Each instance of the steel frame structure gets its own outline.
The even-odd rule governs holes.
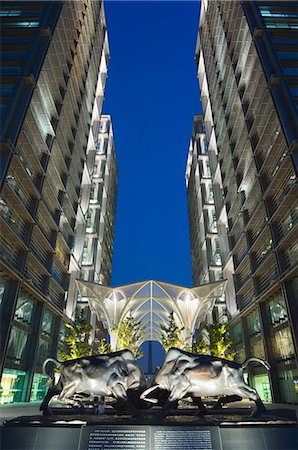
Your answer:
[[[147,341],[157,341],[161,343],[161,332],[160,325],[167,323],[169,315],[173,310],[176,324],[183,329],[180,335],[186,344],[190,344],[195,330],[199,328],[208,313],[213,307],[216,299],[222,296],[224,292],[226,281],[221,281],[191,288],[176,285],[154,280],[149,280],[116,287],[106,287],[98,284],[77,280],[77,285],[82,301],[88,301],[91,310],[96,313],[98,320],[102,321],[109,335],[112,351],[117,351],[117,331],[112,331],[131,314],[137,321],[141,321],[141,336],[139,345]]]

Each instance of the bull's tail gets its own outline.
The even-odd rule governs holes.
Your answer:
[[[261,364],[268,370],[272,369],[271,368],[270,364],[266,361],[259,358],[253,357],[249,358],[242,364],[242,369],[246,369],[246,368],[250,362],[257,362]]]
[[[48,379],[45,385],[48,386],[50,385],[53,379],[46,373],[46,366],[48,362],[52,362],[56,367],[60,367],[61,365],[61,363],[57,360],[53,358],[47,358],[44,362],[42,368],[42,373],[47,376]]]

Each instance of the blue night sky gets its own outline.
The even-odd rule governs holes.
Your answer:
[[[113,286],[149,279],[161,280],[176,284],[191,286],[191,266],[186,193],[184,175],[194,113],[201,113],[199,90],[194,59],[200,6],[199,2],[125,2],[105,1],[105,8],[111,55],[103,112],[111,114],[112,118],[119,173],[119,179],[112,280]]]

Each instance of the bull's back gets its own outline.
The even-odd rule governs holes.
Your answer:
[[[190,383],[190,393],[195,396],[214,396],[231,395],[235,394],[235,386],[244,384],[242,372],[238,369],[236,369],[222,365],[220,370],[216,374],[211,369],[207,370],[203,370],[199,367],[191,369],[185,371],[185,375]]]

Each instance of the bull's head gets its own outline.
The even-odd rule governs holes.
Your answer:
[[[188,390],[189,386],[189,382],[183,373],[186,366],[189,365],[189,358],[178,349],[172,347],[167,354],[163,364],[156,374],[151,387],[142,393],[141,398],[142,399],[150,403],[156,404],[160,402],[162,396],[164,398],[164,391],[169,392],[169,401],[175,401],[184,397]],[[150,396],[154,392],[156,396]]]

